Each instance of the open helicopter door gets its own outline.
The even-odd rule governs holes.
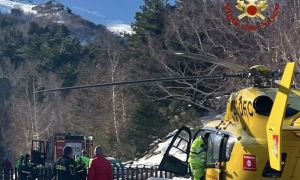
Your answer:
[[[229,151],[230,153],[233,147],[233,137],[232,139],[229,135],[216,131],[218,132],[208,132],[203,136],[207,137],[207,149],[206,162],[206,166],[205,179],[208,180],[221,180],[225,179],[225,168],[228,157]],[[209,136],[206,135],[209,134]]]
[[[276,95],[270,115],[268,121],[266,128],[267,134],[268,148],[270,163],[271,168],[272,168],[278,171],[281,171],[282,167],[282,151],[281,153],[282,147],[282,125],[287,105],[289,95],[292,81],[293,79],[295,67],[295,62],[289,62],[286,66],[281,80],[280,82],[279,89]]]
[[[182,126],[176,133],[170,143],[167,149],[159,166],[159,169],[164,171],[171,172],[179,176],[183,176],[189,173],[188,168],[188,161],[191,142],[192,136],[191,131],[188,127]]]

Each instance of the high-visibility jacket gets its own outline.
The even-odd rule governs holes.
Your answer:
[[[188,161],[190,165],[194,178],[194,180],[198,180],[203,176],[204,176],[205,165],[206,155],[206,149],[205,144],[201,136],[198,136],[193,142],[191,146],[189,157]]]
[[[191,146],[189,158],[188,162],[190,163],[199,164],[205,164],[206,154],[206,149],[205,145],[201,136],[198,136],[193,142]]]
[[[82,180],[86,180],[87,174],[87,169],[89,165],[90,159],[88,157],[82,156],[80,156],[75,159],[76,165],[76,169],[78,173],[79,178],[78,176],[78,178]]]
[[[77,164],[80,164],[80,162],[84,162],[83,163],[85,166],[85,168],[88,168],[90,160],[88,157],[82,156],[80,156],[75,159],[75,160]]]

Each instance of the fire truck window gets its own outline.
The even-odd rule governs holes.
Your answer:
[[[229,137],[227,141],[226,148],[226,161],[229,161],[233,147],[234,146],[235,138],[233,137]]]
[[[36,141],[34,142],[33,143],[32,150],[42,152],[46,152],[44,150],[44,146],[42,146],[42,143]]]
[[[220,134],[210,134],[209,139],[208,137],[207,152],[207,156],[206,163],[207,167],[214,167],[216,162],[219,160],[219,154],[220,148],[222,137],[222,135]]]

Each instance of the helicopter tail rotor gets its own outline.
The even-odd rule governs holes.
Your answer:
[[[281,171],[282,167],[282,156],[281,152],[282,148],[282,124],[284,119],[284,115],[286,110],[288,99],[288,98],[290,91],[295,69],[295,62],[289,62],[286,66],[281,80],[280,82],[279,89],[276,95],[266,128],[267,134],[268,149],[271,169],[272,168],[278,171]]]

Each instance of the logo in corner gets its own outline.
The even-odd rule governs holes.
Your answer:
[[[278,15],[280,8],[279,4],[277,3],[274,4],[274,9],[272,14],[269,18],[264,15],[264,11],[266,11],[266,9],[270,8],[268,4],[267,0],[237,0],[237,4],[236,2],[235,7],[239,14],[236,18],[233,14],[230,3],[226,3],[224,7],[225,8],[226,16],[227,20],[235,26],[239,27],[244,30],[253,31],[260,29],[263,29],[271,25],[275,20]],[[248,18],[252,20],[256,23],[250,24],[243,23],[244,19]]]

